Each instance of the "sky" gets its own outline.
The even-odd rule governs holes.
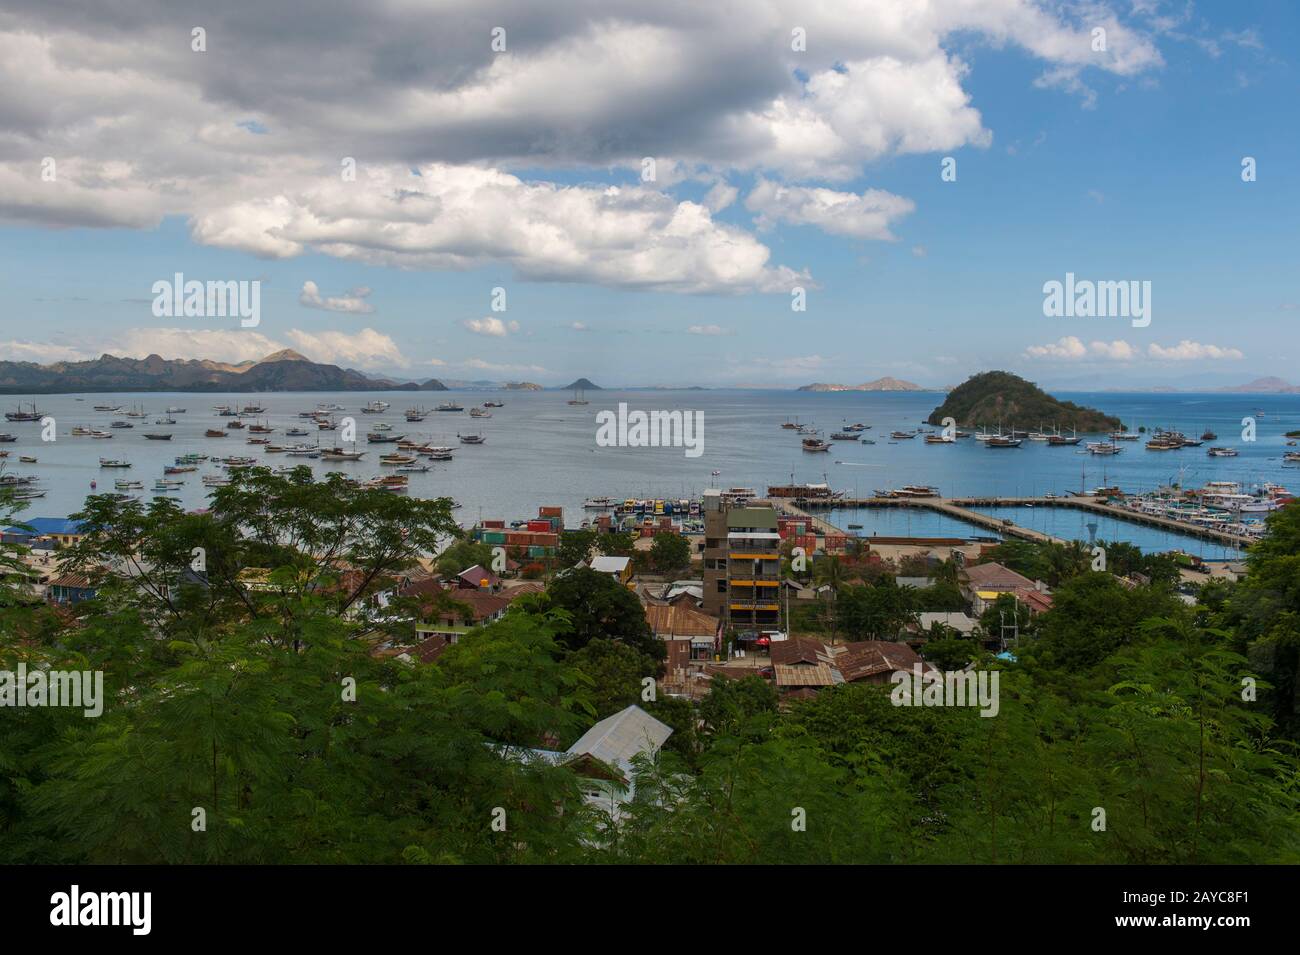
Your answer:
[[[558,386],[583,375],[604,386],[794,387],[812,382],[857,383],[888,375],[939,388],[996,367],[1063,389],[1227,386],[1269,374],[1300,383],[1298,36],[1300,7],[1292,2],[945,0],[547,1],[244,2],[240,0],[5,0],[0,26],[0,359],[46,363],[108,354],[244,361],[288,347],[316,360],[400,378],[523,380]],[[153,286],[180,273],[187,281],[260,282],[258,325],[221,315],[156,316]],[[1068,279],[1149,287],[1148,315],[1045,315],[1045,285]]]

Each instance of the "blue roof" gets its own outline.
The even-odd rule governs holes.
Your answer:
[[[81,526],[80,522],[65,518],[38,517],[29,519],[24,522],[31,530],[25,530],[20,527],[10,527],[5,529],[4,534],[30,534],[34,536],[51,535],[66,535],[79,533]]]

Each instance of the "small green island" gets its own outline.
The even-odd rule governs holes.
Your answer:
[[[953,418],[959,427],[995,427],[999,425],[1007,429],[1056,428],[1084,432],[1108,432],[1124,428],[1121,419],[1096,410],[1056,399],[1031,382],[1005,371],[991,371],[974,375],[949,393],[943,403],[933,411],[927,420],[929,424],[940,425],[947,416]]]

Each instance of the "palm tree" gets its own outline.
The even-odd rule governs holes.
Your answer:
[[[831,639],[833,643],[836,637],[837,623],[834,607],[839,588],[844,584],[847,576],[843,563],[840,557],[833,555],[822,556],[814,565],[813,579],[819,588],[825,586],[830,590],[831,610],[830,616],[831,628]]]

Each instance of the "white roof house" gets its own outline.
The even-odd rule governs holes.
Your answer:
[[[586,802],[610,813],[615,820],[621,818],[620,807],[635,797],[634,760],[639,756],[654,757],[673,732],[672,728],[635,705],[630,706],[596,723],[564,752],[505,746],[497,748],[502,755],[526,763],[545,763],[555,766],[569,766],[578,774]],[[611,772],[621,778],[609,778]]]
[[[618,771],[626,782],[624,786],[615,781],[599,779],[583,779],[584,796],[589,803],[607,811],[616,819],[620,817],[620,806],[635,797],[634,758],[643,755],[653,758],[674,730],[634,704],[596,723],[566,751],[573,760],[591,758]]]
[[[599,572],[619,576],[623,574],[631,561],[631,557],[599,555],[591,560],[590,569]]]
[[[657,752],[672,733],[673,729],[635,705],[630,706],[596,723],[568,749],[568,753],[575,756],[588,755],[623,771],[625,776],[630,774],[633,757],[642,754],[652,755]]]
[[[953,629],[965,636],[971,635],[977,625],[977,621],[963,612],[920,612],[916,616],[920,630],[927,633],[935,623],[940,624]]]

